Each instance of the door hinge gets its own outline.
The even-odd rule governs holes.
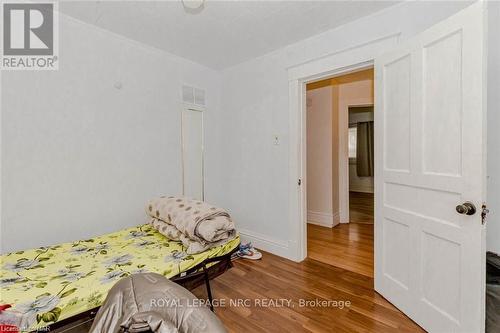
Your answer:
[[[485,204],[482,205],[481,217],[481,221],[483,225],[486,223],[486,219],[487,215],[489,212],[489,210]]]
[[[302,182],[302,181],[299,177],[298,182],[298,186],[301,186]]]

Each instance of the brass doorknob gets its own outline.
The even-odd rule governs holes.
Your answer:
[[[476,212],[476,208],[473,203],[469,202],[465,202],[465,203],[456,206],[456,209],[457,213],[465,215],[474,215]]]

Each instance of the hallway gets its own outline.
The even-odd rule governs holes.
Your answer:
[[[323,227],[311,224],[307,224],[308,250],[308,257],[315,260],[334,266],[338,267],[370,277],[373,277],[374,265],[374,227],[373,223],[374,203],[373,193],[350,192],[350,223],[340,224],[332,228]]]

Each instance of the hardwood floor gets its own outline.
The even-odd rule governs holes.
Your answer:
[[[372,193],[353,192],[349,192],[349,215],[351,223],[356,223],[373,224],[374,208],[374,194]]]
[[[374,259],[373,248],[374,244],[373,231],[373,224],[367,224],[350,223],[337,225],[333,228],[329,228],[308,224],[307,228],[308,238],[308,257],[330,265],[338,267],[370,277],[373,277],[373,267]]]
[[[227,306],[215,309],[216,313],[230,332],[401,332],[422,332],[424,331],[374,291],[372,278],[313,260],[309,258],[299,264],[268,253],[263,253],[263,259],[258,261],[240,259],[235,262],[235,267],[212,282],[214,298],[228,300],[248,299],[251,306]],[[300,299],[305,300],[334,301],[350,301],[350,305],[343,308],[328,306],[322,307],[300,306]],[[269,307],[259,306],[264,300],[281,299],[290,300],[290,305]],[[194,291],[198,297],[205,298],[205,290],[201,287]]]
[[[374,197],[372,193],[349,192],[350,208],[350,223],[337,225],[333,228],[327,228],[309,224],[307,228],[308,246],[308,257],[315,260],[364,275],[372,277],[374,269],[373,265],[374,259],[373,249],[374,243],[373,219],[374,207]]]
[[[340,333],[355,332],[366,333],[370,332],[395,333],[425,332],[374,291],[372,278],[310,259],[298,263],[264,252],[262,260],[254,261],[240,259],[235,261],[233,268],[211,282],[214,300],[225,300],[226,306],[216,308],[215,312],[229,332],[290,332],[333,332]],[[342,307],[329,306],[300,306],[301,300],[316,301],[349,301],[351,305]],[[68,333],[87,333],[90,325],[88,324],[63,332]],[[264,306],[266,301],[284,299],[283,306]],[[203,286],[194,290],[195,295],[202,299],[206,299],[206,293]],[[238,306],[231,306],[230,300],[243,302]],[[245,305],[243,301],[250,304]]]

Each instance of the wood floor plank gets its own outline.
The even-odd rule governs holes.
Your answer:
[[[373,224],[374,204],[374,193],[369,193],[357,192],[349,191],[349,200],[350,220],[351,222]]]
[[[361,274],[369,277],[373,277],[373,262],[374,258],[373,251],[373,224],[366,224],[350,223],[348,224],[340,224],[333,228],[329,228],[308,224],[307,230],[308,234],[308,257],[325,263]]]
[[[374,291],[372,278],[310,259],[297,263],[264,252],[263,260],[252,261],[242,259],[235,261],[235,267],[212,282],[214,298],[235,299],[243,298],[252,300],[249,307],[236,307],[228,306],[216,309],[216,313],[230,332],[399,332],[422,332],[424,331]],[[350,301],[351,305],[343,308],[328,306],[324,307],[300,306],[301,299],[310,300],[339,300]],[[274,299],[277,298],[291,299],[291,305],[282,307],[264,307],[256,305],[255,301],[261,299]],[[200,287],[194,291],[198,297],[206,297],[204,288]]]
[[[350,206],[350,223],[337,225],[333,228],[326,228],[311,224],[307,225],[308,251],[308,257],[328,264],[371,277],[373,277],[374,248],[374,228],[373,224],[374,216],[374,197],[372,193],[349,192]]]

